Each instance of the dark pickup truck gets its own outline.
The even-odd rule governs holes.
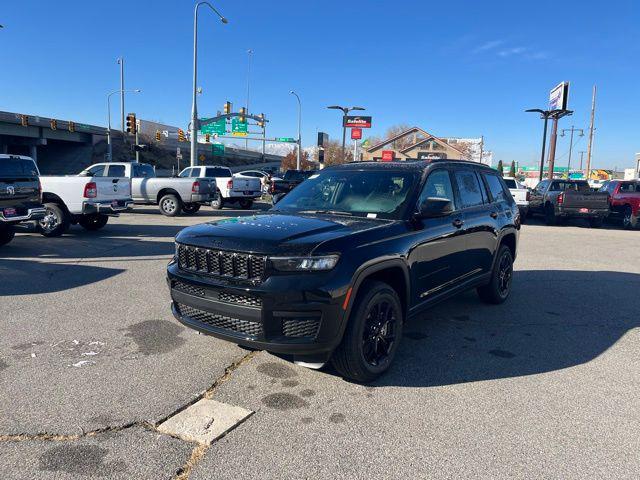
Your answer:
[[[586,218],[592,227],[601,227],[605,217],[609,216],[609,202],[607,193],[592,191],[586,180],[576,180],[544,179],[534,188],[530,195],[529,214],[540,214],[544,216],[547,225],[554,225],[560,220],[571,218]]]
[[[284,175],[282,180],[273,180],[268,191],[273,195],[289,193],[292,189],[317,172],[316,170],[309,170],[305,171],[299,170],[287,170]]]
[[[0,246],[7,244],[12,240],[15,234],[14,226],[22,222],[42,219],[46,212],[41,203],[41,191],[38,170],[33,160],[29,157],[13,155],[0,154]]]
[[[176,235],[176,252],[167,269],[173,313],[177,320],[196,330],[252,348],[293,356],[295,362],[317,369],[331,359],[337,371],[347,379],[368,383],[389,368],[400,342],[405,321],[451,295],[474,288],[485,303],[503,303],[509,295],[520,227],[520,213],[507,187],[495,170],[472,161],[431,160],[411,162],[360,162],[325,168],[299,185],[265,214],[219,220],[186,228]]]

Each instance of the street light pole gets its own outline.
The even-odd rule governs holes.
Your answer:
[[[567,179],[571,178],[570,177],[570,170],[572,154],[573,140],[574,132],[576,131],[580,131],[580,136],[584,136],[584,132],[583,129],[577,129],[572,125],[570,129],[563,129],[561,132],[560,136],[564,138],[566,130],[571,132],[570,137],[570,142],[568,162],[567,173]]]
[[[108,118],[107,140],[108,144],[108,161],[111,162],[112,160],[112,142],[111,125],[111,121],[110,100],[111,96],[117,93],[121,93],[122,96],[125,93],[140,93],[141,91],[140,89],[136,89],[132,90],[125,91],[117,90],[110,92],[107,96]]]
[[[197,152],[197,133],[199,125],[198,126],[197,109],[197,44],[198,10],[200,6],[205,5],[209,7],[220,19],[223,24],[228,23],[228,20],[217,11],[209,2],[201,1],[196,4],[194,8],[193,50],[193,86],[192,109],[190,131],[191,136],[190,143],[191,147],[190,156],[190,166],[196,166]]]
[[[121,120],[121,131],[124,140],[125,126],[125,116],[124,109],[125,111],[124,100],[124,57],[118,57],[117,62],[120,66],[120,98]]]
[[[341,152],[342,150],[342,159],[344,163],[346,156],[345,144],[346,142],[346,118],[349,112],[355,110],[365,110],[365,108],[356,106],[350,107],[345,107],[334,105],[326,108],[331,109],[341,110],[343,113],[343,120],[342,124],[343,126],[342,147]]]
[[[251,57],[252,53],[253,55],[253,50],[248,48],[247,53],[247,85],[246,108],[246,114],[250,114],[249,113],[250,85],[250,75]],[[245,138],[245,149],[248,149],[248,140],[249,139]]]
[[[297,141],[298,145],[297,154],[297,170],[301,170],[301,101],[299,95],[291,89],[290,94],[294,95],[297,99],[298,105],[298,136]]]

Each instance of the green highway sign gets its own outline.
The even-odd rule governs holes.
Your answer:
[[[216,143],[212,144],[212,154],[215,156],[223,156],[225,151],[225,145],[220,143],[221,144],[217,144]]]
[[[245,134],[246,136],[248,129],[247,131],[248,126],[247,122],[240,122],[238,118],[232,118],[232,134]]]
[[[205,125],[201,127],[201,132],[204,134],[215,134],[222,135],[226,134],[226,119],[223,118],[215,122]],[[208,120],[204,119],[200,121]]]
[[[290,137],[276,137],[275,140],[279,142],[284,142],[295,143],[296,141],[294,138]]]

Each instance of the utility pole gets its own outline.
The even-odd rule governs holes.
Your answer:
[[[584,153],[587,153],[584,151],[580,151],[580,166],[579,170],[582,171],[583,169],[583,157]]]
[[[298,104],[298,123],[297,154],[297,170],[301,170],[301,101],[299,95],[295,91],[291,90],[290,93],[296,97]]]
[[[596,85],[593,86],[592,103],[591,116],[590,120],[589,139],[587,153],[586,176],[587,181],[590,177],[591,167],[592,149],[594,128],[595,109],[596,101]]]
[[[568,161],[567,174],[567,179],[571,178],[570,177],[570,168],[571,164],[572,152],[574,132],[576,131],[580,131],[580,136],[584,136],[584,132],[583,129],[577,129],[572,125],[570,129],[563,129],[560,136],[563,137],[565,136],[565,132],[569,131],[571,132],[570,137],[570,141]]]
[[[250,88],[250,76],[251,56],[253,53],[253,49],[247,49],[247,79],[246,110],[246,114],[250,114],[249,108]],[[245,139],[245,150],[249,149],[248,148],[248,139]]]
[[[125,113],[124,97],[125,93],[124,88],[124,57],[117,58],[117,62],[120,66],[120,97],[121,119],[121,129],[123,141],[125,137]]]

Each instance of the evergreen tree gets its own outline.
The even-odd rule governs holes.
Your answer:
[[[503,176],[504,167],[503,166],[503,161],[501,160],[500,159],[496,168],[500,176]]]
[[[512,160],[509,172],[509,176],[515,178],[516,174],[516,165],[514,160]]]

